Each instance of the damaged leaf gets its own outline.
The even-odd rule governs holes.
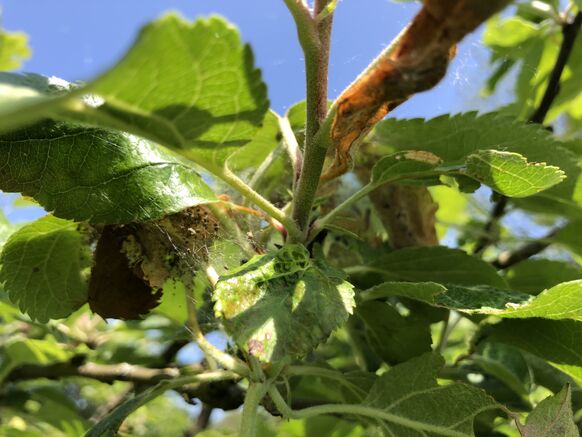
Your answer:
[[[167,280],[171,278],[179,279],[185,284],[192,284],[195,274],[206,257],[206,248],[217,235],[219,228],[217,220],[205,206],[197,206],[165,217],[157,221],[121,226],[105,226],[96,250],[89,291],[89,303],[92,310],[105,318],[138,319],[160,304],[162,289]]]
[[[345,281],[342,273],[318,260],[310,259],[307,251],[302,245],[288,245],[276,252],[255,257],[239,268],[220,278],[214,291],[215,311],[222,320],[226,330],[243,350],[265,362],[273,362],[289,356],[300,357],[311,351],[347,319],[354,307],[353,286]]]
[[[455,45],[487,19],[508,4],[510,0],[497,0],[484,2],[480,0],[427,0],[412,22],[386,51],[337,99],[334,109],[335,113],[330,135],[336,153],[334,161],[322,176],[322,180],[330,180],[348,171],[351,158],[350,153],[352,146],[367,134],[373,126],[381,120],[393,109],[405,101],[413,94],[430,89],[442,80],[446,72],[450,60],[455,53]]]

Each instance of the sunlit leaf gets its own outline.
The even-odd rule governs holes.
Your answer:
[[[574,419],[571,400],[571,391],[570,386],[565,386],[560,392],[543,400],[528,416],[525,426],[520,428],[522,435],[528,437],[579,437],[579,432]]]
[[[514,291],[497,289],[489,286],[467,286],[444,284],[441,289],[438,284],[404,284],[397,282],[389,282],[381,284],[365,292],[376,298],[383,296],[398,295],[422,301],[437,306],[451,309],[468,313],[484,314],[507,318],[531,318],[536,317],[557,320],[568,319],[582,321],[582,280],[578,280],[560,284],[542,292],[535,296]]]
[[[78,224],[48,215],[23,227],[13,234],[5,244],[0,255],[0,280],[12,301],[18,304],[19,308],[33,319],[43,322],[53,319],[66,317],[87,301],[87,284],[83,270],[89,267],[91,262],[90,253],[82,235],[78,230]]]
[[[29,127],[0,135],[0,152],[4,158],[0,168],[0,189],[7,192],[20,192],[35,198],[43,207],[60,217],[79,221],[88,220],[94,223],[125,223],[155,219],[197,204],[212,202],[217,200],[211,190],[193,169],[144,140],[133,136],[101,129],[87,128],[67,123],[47,121]]]
[[[311,260],[305,248],[299,245],[288,245],[274,253],[256,256],[241,267],[222,276],[217,284],[214,293],[216,315],[221,317],[226,330],[242,348],[263,361],[275,361],[288,356],[303,356],[327,338],[352,312],[354,305],[352,285],[344,280],[344,274],[317,260]]]
[[[481,390],[459,383],[439,386],[436,380],[438,372],[444,364],[444,359],[434,354],[426,354],[394,367],[382,375],[374,385],[364,402],[365,406],[380,410],[391,416],[382,421],[383,436],[411,436],[422,435],[473,436],[473,420],[478,413],[498,407],[496,402]]]

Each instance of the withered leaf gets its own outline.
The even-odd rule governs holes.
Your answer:
[[[104,227],[96,249],[89,287],[89,305],[91,310],[103,317],[130,320],[141,319],[143,315],[159,305],[162,294],[160,290],[153,292],[151,288],[137,272],[135,267],[130,267],[127,256],[122,251],[125,242],[132,234],[131,226],[122,226],[110,225]]]
[[[371,67],[338,97],[335,106],[335,115],[331,131],[331,137],[335,154],[334,161],[321,177],[322,181],[330,180],[343,174],[349,169],[351,158],[350,153],[353,146],[368,133],[373,126],[381,120],[393,109],[405,101],[413,94],[430,89],[440,82],[446,72],[450,60],[455,54],[456,44],[492,15],[508,4],[511,0],[425,0],[421,10],[390,51],[373,63]]]
[[[206,259],[208,247],[219,231],[218,221],[206,206],[196,206],[165,217],[159,220],[122,226],[106,226],[103,230],[96,249],[89,290],[89,303],[92,310],[105,318],[117,318],[129,320],[139,319],[160,304],[163,285],[169,278],[178,278],[186,284],[191,283],[196,272]]]

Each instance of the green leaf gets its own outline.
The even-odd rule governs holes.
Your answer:
[[[236,29],[222,18],[214,17],[191,23],[175,14],[169,14],[145,26],[130,50],[118,64],[88,87],[106,101],[95,111],[102,122],[139,134],[172,148],[196,162],[208,168],[222,167],[226,158],[235,150],[251,140],[262,122],[269,105],[266,95],[266,87],[253,63],[253,56],[249,46],[243,45]]]
[[[346,321],[354,306],[352,285],[345,281],[342,273],[317,260],[310,260],[308,251],[302,245],[287,245],[277,252],[256,256],[241,267],[220,277],[213,294],[217,316],[221,317],[226,330],[241,348],[263,361],[276,361],[289,356],[302,356],[314,349],[318,344],[327,339],[331,332]]]
[[[560,229],[558,233],[554,237],[555,242],[559,243],[564,246],[577,255],[582,256],[582,234],[580,231],[582,224],[582,220],[573,220]]]
[[[64,362],[71,358],[75,352],[71,349],[66,349],[51,336],[44,339],[33,339],[18,337],[13,338],[2,344],[0,351],[0,383],[16,367],[27,364],[45,365],[55,362]]]
[[[398,423],[386,420],[382,422],[383,435],[404,437],[422,435],[473,436],[473,420],[477,414],[497,407],[496,402],[483,391],[464,384],[457,383],[441,386],[437,385],[437,374],[444,364],[444,360],[440,356],[433,354],[426,354],[396,366],[378,378],[364,402],[365,406],[383,411],[402,420]]]
[[[0,72],[0,132],[10,131],[46,117],[66,101],[71,99],[76,93],[68,94],[74,87],[68,82],[55,77],[48,77],[32,73],[19,74]]]
[[[277,436],[294,437],[316,436],[321,437],[371,437],[361,425],[350,421],[340,419],[336,417],[320,416],[308,418],[309,419],[284,421],[277,429]],[[271,430],[271,433],[259,437],[271,437],[274,435]]]
[[[483,35],[483,43],[488,46],[493,47],[513,47],[518,46],[531,38],[536,37],[539,32],[539,26],[532,22],[517,16],[504,20],[497,18],[493,18],[488,22]]]
[[[375,353],[388,364],[393,365],[401,363],[431,350],[432,339],[429,324],[422,320],[412,317],[404,317],[392,306],[382,302],[364,302],[357,307],[356,313],[363,321],[365,327],[364,331],[369,344]]]
[[[579,433],[573,415],[571,399],[571,387],[567,385],[558,393],[545,399],[540,403],[536,407],[528,416],[525,426],[520,426],[520,431],[523,436],[530,437],[579,437]]]
[[[482,150],[468,156],[466,162],[466,168],[463,173],[489,186],[498,192],[509,197],[527,197],[547,189],[560,183],[565,177],[565,173],[556,166],[548,166],[542,163],[528,163],[526,158],[516,153],[491,150]]]
[[[518,263],[505,271],[505,277],[512,289],[531,294],[537,294],[541,290],[550,288],[561,283],[582,279],[582,268],[570,263],[552,260],[542,259],[531,259]]]
[[[440,158],[432,153],[424,151],[413,151],[399,152],[383,157],[373,167],[370,184],[375,187],[385,183],[409,179],[424,179],[446,174],[467,176],[491,187],[498,192],[509,197],[527,197],[549,188],[561,182],[565,177],[564,172],[554,166],[548,166],[542,163],[528,163],[526,158],[516,153],[504,152],[493,150],[479,150],[466,157],[463,166],[445,162]]]
[[[21,32],[7,32],[3,30],[0,30],[0,70],[12,70],[20,68],[25,60],[31,57],[31,51],[28,45],[28,39],[26,34]]]
[[[87,301],[87,285],[83,270],[89,267],[91,263],[89,250],[84,241],[77,224],[48,215],[21,228],[8,239],[0,255],[0,280],[13,302],[17,303],[22,312],[28,313],[31,318],[43,322],[68,316]]]
[[[264,196],[268,197],[272,195],[286,196],[286,189],[292,185],[292,167],[286,151],[281,142],[281,134],[276,113],[269,111],[266,116],[260,129],[249,143],[239,149],[229,157],[227,163],[228,167]]]
[[[407,248],[386,253],[370,261],[364,266],[348,269],[352,274],[352,270],[367,274],[376,273],[387,281],[422,282],[450,283],[464,285],[476,285],[481,284],[501,288],[506,288],[506,283],[489,264],[476,257],[471,256],[460,250],[438,246],[433,247],[425,247]]]
[[[434,176],[436,167],[443,161],[439,157],[431,153],[414,151],[406,151],[387,156],[381,159],[374,165],[370,182],[374,185],[378,185],[403,179],[412,179],[420,177]]]
[[[498,341],[518,347],[548,361],[552,365],[573,378],[578,385],[582,385],[582,354],[579,346],[582,342],[582,322],[566,320],[525,319],[523,320],[505,320],[493,326],[488,334],[488,338],[493,341]]]
[[[439,289],[435,284],[411,284],[405,287],[400,283],[385,283],[374,287],[364,293],[377,298],[381,296],[399,295],[418,300],[437,306],[464,312],[491,315],[507,318],[531,318],[535,317],[558,320],[567,319],[582,321],[582,280],[578,280],[560,284],[544,291],[535,296],[508,290],[502,290],[487,286],[471,286],[449,285],[445,284],[446,290]]]
[[[299,146],[303,148],[305,137],[305,124],[307,115],[306,108],[306,102],[307,101],[303,100],[290,106],[285,115],[288,120],[297,139]]]
[[[216,201],[215,195],[193,169],[147,142],[134,136],[100,129],[87,128],[60,122],[45,121],[33,126],[0,135],[0,152],[4,158],[0,168],[0,189],[9,192],[20,192],[35,198],[43,207],[60,217],[79,221],[88,220],[94,223],[125,223],[155,219],[191,206]]]
[[[432,153],[442,159],[444,166],[462,165],[469,156],[480,150],[493,150],[518,153],[531,162],[544,162],[551,166],[555,166],[564,171],[567,177],[563,182],[545,191],[528,201],[520,200],[519,205],[533,210],[550,211],[561,213],[567,211],[573,214],[582,214],[582,209],[575,199],[575,189],[581,174],[576,156],[542,127],[518,121],[513,117],[496,113],[490,113],[478,116],[474,111],[453,116],[445,115],[430,120],[418,119],[400,120],[388,119],[378,124],[372,136],[372,141],[377,145],[380,153],[391,153],[413,149]],[[556,176],[552,176],[551,181],[556,180]]]
[[[502,381],[514,391],[525,398],[532,392],[534,383],[528,363],[519,349],[501,343],[487,342],[483,342],[478,347],[476,352],[471,355],[471,359],[477,363],[484,371]]]

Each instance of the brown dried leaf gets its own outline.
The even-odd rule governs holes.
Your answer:
[[[94,265],[92,271],[89,287],[89,303],[91,310],[105,318],[112,318],[130,320],[140,319],[145,314],[157,306],[162,295],[161,291],[154,292],[137,273],[135,268],[130,267],[127,256],[122,251],[123,245],[132,234],[131,226],[120,226],[110,225],[104,227],[96,248]]]
[[[393,109],[405,101],[413,94],[433,88],[444,76],[449,63],[456,51],[456,44],[488,18],[508,4],[511,0],[425,0],[423,8],[405,31],[395,46],[385,57],[380,59],[348,88],[337,100],[335,118],[330,132],[335,151],[335,160],[322,176],[322,181],[327,181],[339,176],[348,170],[351,160],[350,152],[353,146],[370,131],[372,127],[382,119]]]
[[[201,263],[206,260],[207,248],[217,236],[219,225],[217,220],[206,206],[196,206],[165,217],[157,221],[121,226],[106,226],[103,231],[96,250],[89,291],[89,303],[92,310],[105,318],[138,319],[159,305],[162,294],[162,287],[169,278],[179,278],[186,283],[191,282]]]

